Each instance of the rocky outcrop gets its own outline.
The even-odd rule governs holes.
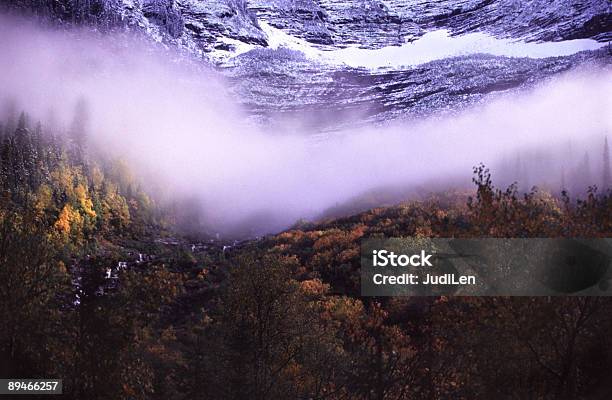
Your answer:
[[[447,29],[454,34],[483,31],[498,37],[520,38],[530,41],[555,41],[580,38],[592,38],[603,41],[611,40],[612,22],[612,3],[606,0],[564,0],[552,2],[547,0],[519,1],[511,0],[418,0],[412,1],[392,0],[249,0],[249,6],[259,18],[292,35],[316,44],[344,47],[355,45],[364,48],[376,48],[397,45],[416,39],[430,29]]]
[[[405,10],[406,14],[414,17],[420,25],[426,28],[446,28],[457,34],[476,31],[484,31],[498,37],[522,38],[528,41],[555,41],[579,38],[592,38],[605,40],[603,35],[610,30],[610,18],[612,18],[612,3],[606,0],[561,0],[552,2],[547,0],[517,1],[513,0],[445,0],[434,2],[423,0],[409,3]],[[605,24],[594,24],[590,22],[593,18],[607,20]],[[406,3],[398,1],[394,3]]]
[[[259,18],[267,22],[274,27],[280,29],[289,34],[296,37],[303,38],[312,43],[323,45],[330,45],[334,44],[333,35],[333,31],[328,28],[329,25],[328,16],[325,11],[316,0],[249,0],[248,6]]]
[[[329,0],[319,0],[329,16],[329,22],[333,24],[334,38],[335,43],[339,46],[357,45],[363,48],[378,48],[388,46],[399,45],[419,37],[423,32],[420,26],[411,18],[403,14],[399,9],[391,7],[385,2],[376,0],[343,1]]]
[[[87,24],[101,30],[125,28],[144,33],[157,42],[180,47],[201,56],[220,48],[232,51],[234,42],[267,46],[266,36],[259,27],[255,14],[247,8],[246,0],[56,0],[52,2],[42,2],[38,0],[7,0],[0,7],[31,13],[50,18],[60,24]]]
[[[143,16],[152,23],[160,27],[173,38],[178,38],[183,34],[184,24],[184,20],[182,15],[177,8],[175,8],[173,2],[152,0],[143,2],[141,11]],[[134,8],[130,8],[133,12]]]
[[[302,38],[312,43],[326,46],[345,47],[352,45],[357,45],[364,48],[377,48],[404,43],[406,39],[414,38],[419,36],[421,29],[409,18],[404,17],[381,1],[363,0],[249,0],[249,6],[257,15],[261,19],[293,36]]]
[[[247,8],[244,0],[176,0],[176,6],[184,18],[186,33],[202,44],[202,48],[208,50],[227,43],[222,40],[227,38],[250,44],[267,46],[266,36],[259,27],[255,15]]]

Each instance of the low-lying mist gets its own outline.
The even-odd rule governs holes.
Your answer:
[[[254,231],[279,230],[302,218],[314,218],[326,209],[376,187],[423,185],[433,181],[459,187],[468,186],[474,164],[500,165],[525,151],[546,153],[546,163],[538,170],[530,171],[530,182],[558,185],[562,168],[569,168],[581,159],[584,151],[592,148],[593,170],[600,162],[600,148],[605,134],[612,131],[612,73],[609,68],[587,67],[558,76],[528,91],[499,96],[487,104],[452,116],[434,117],[421,121],[335,133],[323,139],[297,128],[281,132],[268,132],[248,124],[243,112],[226,92],[222,77],[181,55],[122,33],[103,35],[82,30],[54,31],[4,17],[0,21],[0,100],[12,99],[34,118],[68,127],[78,99],[85,98],[90,110],[90,145],[125,159],[137,169],[149,187],[157,188],[159,197],[167,200],[188,199],[201,206],[203,224],[210,230],[227,233],[246,222]],[[575,161],[566,151],[568,142],[577,148]]]

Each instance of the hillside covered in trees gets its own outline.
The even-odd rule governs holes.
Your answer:
[[[612,301],[605,297],[507,298],[362,298],[359,294],[359,245],[361,238],[406,236],[427,237],[608,237],[612,231],[612,194],[592,187],[580,200],[563,191],[559,196],[535,188],[524,195],[514,185],[504,190],[493,187],[490,171],[481,166],[474,169],[475,191],[441,193],[430,198],[316,223],[301,222],[286,232],[229,246],[211,240],[195,242],[173,232],[173,215],[143,191],[125,163],[87,145],[87,106],[79,104],[72,125],[64,130],[33,123],[25,114],[10,116],[2,125],[0,161],[0,308],[0,377],[63,378],[65,399],[489,399],[493,398],[600,399],[612,397],[612,317]]]

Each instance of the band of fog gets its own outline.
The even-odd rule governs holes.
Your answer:
[[[67,126],[78,98],[85,97],[91,107],[91,141],[118,156],[128,158],[145,176],[154,177],[158,187],[164,187],[167,196],[182,196],[201,199],[202,208],[211,221],[229,226],[259,212],[268,212],[275,220],[287,225],[302,217],[311,217],[326,208],[371,188],[384,185],[418,183],[449,176],[468,175],[477,162],[494,163],[501,155],[520,148],[556,144],[570,139],[581,140],[590,135],[601,135],[612,128],[612,74],[609,69],[583,70],[559,76],[524,94],[502,97],[454,117],[432,118],[414,123],[339,133],[323,141],[313,141],[309,131],[266,132],[245,123],[245,116],[224,90],[222,78],[186,62],[177,61],[180,57],[167,51],[157,51],[123,34],[101,36],[83,31],[50,31],[21,22],[13,23],[5,18],[0,21],[0,87],[2,96],[15,97],[22,108],[44,121],[51,110],[59,122]]]

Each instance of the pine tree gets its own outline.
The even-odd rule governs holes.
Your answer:
[[[8,135],[3,139],[0,151],[0,183],[3,190],[5,192],[9,191],[11,187],[11,168],[12,148],[12,144],[11,139]]]
[[[37,171],[36,158],[35,150],[32,144],[32,134],[28,127],[28,117],[23,111],[19,118],[18,126],[14,136],[17,148],[16,154],[16,160],[17,176],[20,185],[28,185],[29,189],[33,189],[35,184],[34,176]],[[25,186],[21,188],[25,190]]]

